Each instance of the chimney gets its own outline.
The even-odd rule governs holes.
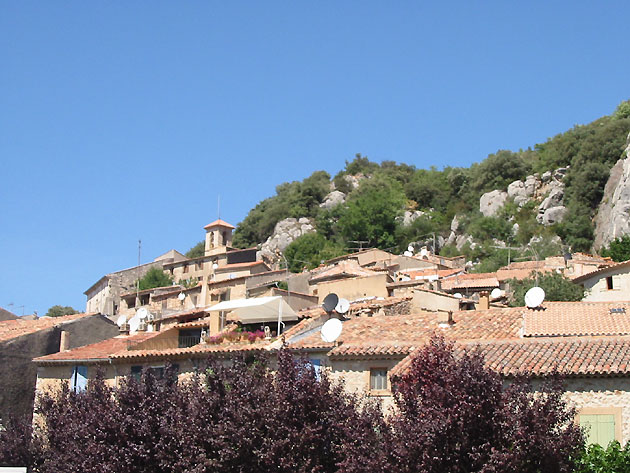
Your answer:
[[[70,343],[69,332],[62,330],[60,334],[60,343],[59,352],[66,351],[70,348]]]
[[[437,314],[437,318],[438,324],[441,327],[448,327],[453,325],[454,323],[453,316],[453,312],[452,311],[448,311],[438,310]]]
[[[479,301],[477,309],[480,310],[488,310],[490,305],[490,293],[487,291],[481,291],[479,295]]]

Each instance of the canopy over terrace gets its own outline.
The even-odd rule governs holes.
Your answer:
[[[265,297],[246,299],[239,299],[221,302],[205,309],[208,312],[231,312],[229,318],[240,322],[244,324],[251,324],[278,321],[278,329],[282,325],[284,321],[298,321],[298,316],[281,296],[270,296]]]

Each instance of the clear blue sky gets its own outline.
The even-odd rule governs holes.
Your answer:
[[[422,167],[467,166],[500,149],[527,148],[571,127],[611,113],[620,101],[630,98],[629,24],[630,2],[561,2],[446,2],[320,1],[316,2],[134,1],[0,1],[0,255],[0,305],[18,313],[43,313],[55,303],[85,309],[84,291],[104,274],[136,264],[138,239],[142,239],[142,263],[172,248],[184,252],[204,237],[203,226],[217,217],[217,196],[221,194],[221,217],[236,225],[258,201],[273,194],[276,184],[304,178],[320,168],[334,174],[359,151],[374,161],[393,160]]]

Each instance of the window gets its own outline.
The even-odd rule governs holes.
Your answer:
[[[385,391],[388,389],[387,380],[387,369],[383,368],[372,368],[370,371],[370,391]]]
[[[178,344],[179,348],[186,348],[194,346],[201,342],[201,329],[190,329],[186,330],[179,330]]]
[[[614,277],[610,276],[606,278],[607,285],[607,289],[610,290],[614,289],[613,282],[613,278]]]
[[[87,387],[87,370],[88,372],[87,366],[78,365],[73,367],[71,382],[71,390],[76,393],[84,391]]]
[[[621,441],[621,408],[615,408],[611,409],[600,408],[596,409],[583,409],[578,416],[578,424],[585,429],[587,444],[598,444],[606,448],[611,441],[616,440]]]
[[[315,377],[318,381],[321,380],[321,360],[319,359],[309,359],[309,361],[313,367],[315,372]]]

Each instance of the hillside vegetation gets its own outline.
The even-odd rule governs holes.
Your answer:
[[[328,257],[350,251],[358,245],[376,247],[401,252],[412,242],[432,242],[434,234],[443,243],[450,233],[453,217],[457,216],[459,232],[471,237],[465,246],[456,249],[452,244],[436,248],[447,256],[462,252],[478,263],[477,270],[491,270],[506,263],[507,251],[494,247],[504,245],[522,248],[526,254],[512,251],[513,256],[543,256],[563,250],[589,251],[593,241],[593,217],[601,200],[610,169],[621,156],[630,127],[630,102],[624,102],[609,116],[605,116],[587,125],[579,125],[530,148],[518,151],[500,150],[467,168],[453,167],[419,169],[412,165],[391,161],[375,162],[359,154],[334,176],[320,170],[303,180],[278,185],[275,195],[259,202],[237,226],[234,237],[235,246],[243,248],[261,244],[273,233],[276,223],[288,217],[312,219],[321,238],[299,238],[286,249],[290,255],[297,255],[298,264],[290,263],[294,270],[307,263],[311,266]],[[505,191],[510,183],[532,174],[553,171],[558,168],[568,168],[564,182],[564,204],[568,212],[562,223],[544,227],[536,221],[537,203],[531,202],[519,207],[509,200],[495,217],[483,216],[479,210],[479,200],[482,194],[496,189]],[[344,192],[346,201],[330,209],[319,206],[332,190]],[[415,220],[403,224],[404,211],[413,212]]]

